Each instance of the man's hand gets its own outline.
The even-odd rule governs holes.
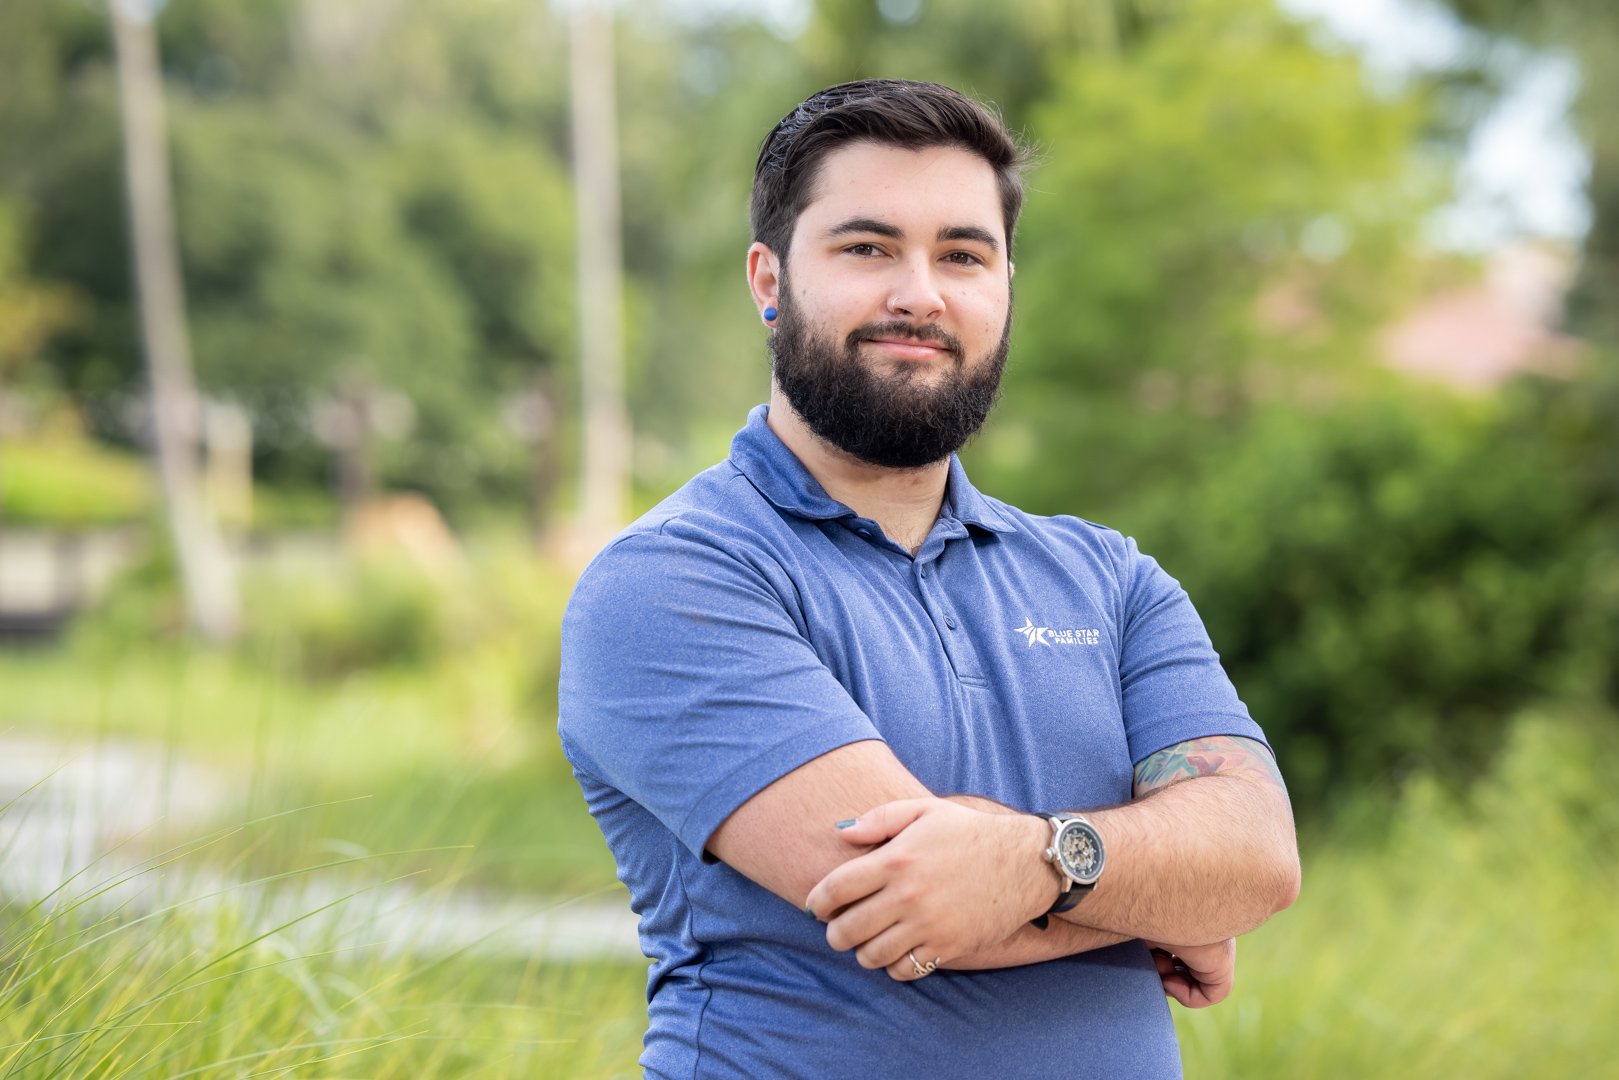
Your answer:
[[[863,813],[859,820],[841,829],[840,837],[852,846],[881,845],[831,871],[809,892],[808,910],[827,922],[827,941],[836,950],[854,949],[858,963],[869,969],[885,968],[899,982],[919,978],[910,955],[923,965],[966,956],[1001,943],[1049,907],[1059,892],[1057,875],[1039,858],[1050,827],[1037,816],[978,810],[945,799],[921,798],[885,803]]]
[[[1214,944],[1199,946],[1180,946],[1148,942],[1166,994],[1187,1008],[1202,1008],[1217,1004],[1229,994],[1234,981],[1236,954],[1236,941],[1230,938]]]

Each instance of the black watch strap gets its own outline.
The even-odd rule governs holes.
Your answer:
[[[1092,891],[1095,885],[1083,885],[1071,883],[1069,888],[1059,895],[1045,914],[1036,917],[1030,923],[1042,931],[1048,927],[1050,916],[1071,910]]]

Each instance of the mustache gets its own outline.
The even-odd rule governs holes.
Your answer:
[[[956,336],[934,324],[918,325],[898,320],[886,322],[866,324],[855,329],[846,337],[847,348],[852,351],[860,342],[872,340],[910,340],[941,347],[950,352],[955,359],[962,360],[965,356],[964,346]]]

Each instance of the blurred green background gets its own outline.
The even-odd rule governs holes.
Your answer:
[[[1178,1015],[1189,1076],[1619,1077],[1619,16],[1604,0],[1339,4],[1338,16],[1377,10],[1383,47],[1357,47],[1327,0],[637,0],[607,10],[617,128],[578,132],[569,107],[591,72],[570,71],[570,24],[598,7],[540,0],[171,0],[145,5],[159,60],[194,395],[178,432],[202,493],[203,526],[222,540],[238,619],[229,633],[199,634],[170,502],[152,466],[149,400],[120,131],[122,92],[107,0],[0,0],[0,1076],[633,1075],[645,1005],[641,962],[621,948],[563,949],[507,926],[509,944],[493,954],[381,915],[298,937],[270,898],[309,885],[308,910],[399,884],[455,921],[497,912],[621,911],[612,865],[554,740],[557,620],[602,521],[584,520],[579,140],[607,138],[619,156],[623,411],[631,420],[623,485],[639,512],[722,455],[768,383],[764,338],[742,282],[745,208],[757,141],[789,107],[822,86],[858,76],[949,82],[995,103],[1039,151],[1017,244],[1014,349],[1001,406],[965,456],[980,486],[1034,512],[1075,513],[1137,536],[1192,596],[1287,775],[1301,825],[1305,892],[1295,907],[1243,941],[1235,996],[1220,1008]],[[1514,143],[1520,176],[1563,170],[1579,190],[1570,223],[1484,203],[1467,191],[1481,145],[1536,80],[1564,78],[1573,171]],[[66,814],[95,836],[57,850],[38,847],[41,799],[78,761],[151,761],[160,810],[137,825],[79,791]]]

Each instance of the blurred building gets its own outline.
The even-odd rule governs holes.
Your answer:
[[[1542,242],[1509,248],[1493,256],[1481,282],[1445,290],[1422,302],[1383,334],[1382,346],[1387,362],[1400,371],[1477,392],[1491,389],[1518,372],[1534,370],[1556,373],[1571,370],[1579,342],[1555,329],[1561,318],[1564,299],[1575,272],[1575,256],[1569,251]]]

